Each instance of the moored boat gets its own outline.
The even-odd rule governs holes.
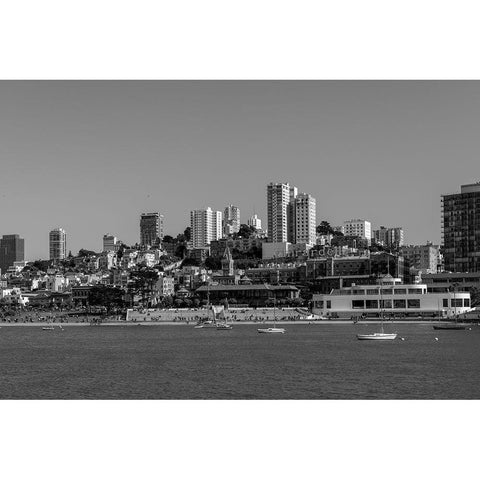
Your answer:
[[[397,336],[397,333],[393,333],[375,332],[377,333],[367,334],[357,334],[357,339],[360,340],[375,340],[395,340]]]
[[[286,331],[287,330],[283,328],[271,327],[269,328],[263,328],[257,329],[258,333],[263,333],[270,334],[277,333],[284,334]]]

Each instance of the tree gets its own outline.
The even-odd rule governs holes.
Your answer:
[[[95,306],[102,306],[106,308],[108,314],[115,308],[119,308],[123,307],[124,303],[124,293],[122,289],[116,287],[101,285],[96,285],[91,288],[89,293],[88,300],[89,304]]]
[[[205,260],[204,266],[205,264],[205,268],[209,269],[210,270],[220,270],[222,267],[221,260],[217,258],[209,257]]]
[[[96,255],[96,252],[84,249],[80,249],[78,253],[78,257],[86,257]]]
[[[256,231],[255,227],[244,224],[241,224],[238,233],[234,234],[234,238],[239,238],[237,237],[246,238],[250,238]]]
[[[335,232],[328,221],[322,221],[316,228],[316,233],[320,235],[327,235],[332,234]]]
[[[185,239],[187,242],[191,240],[191,227],[188,226],[184,231],[184,235]]]
[[[165,235],[163,238],[163,242],[166,243],[174,243],[174,241],[173,237],[169,235]]]
[[[200,266],[200,261],[194,258],[185,258],[182,263],[181,266],[182,269],[185,266]]]
[[[157,270],[145,267],[131,272],[130,277],[130,281],[129,288],[132,293],[140,293],[142,296],[142,302],[145,307],[147,296],[149,301],[155,285],[159,278],[159,274]]]

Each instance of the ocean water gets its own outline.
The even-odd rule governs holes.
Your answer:
[[[286,335],[259,335],[256,326],[235,324],[233,331],[218,331],[214,329],[195,329],[191,326],[111,326],[89,327],[65,326],[64,330],[45,331],[35,326],[2,327],[0,331],[0,399],[480,399],[480,326],[464,331],[435,331],[429,325],[386,325],[386,331],[397,331],[404,341],[382,342],[360,342],[355,334],[376,331],[374,325],[286,325]]]

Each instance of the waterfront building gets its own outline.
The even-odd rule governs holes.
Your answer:
[[[404,243],[404,232],[402,227],[391,227],[387,228],[381,225],[380,229],[373,230],[373,234],[372,238],[374,243],[392,249],[397,249],[401,247]]]
[[[294,234],[294,214],[293,201],[297,194],[297,188],[289,185],[288,183],[272,183],[267,186],[267,217],[268,241],[274,243],[291,241]]]
[[[475,184],[461,185],[461,193],[442,195],[441,200],[442,222],[442,239],[445,270],[453,272],[480,272],[480,182]]]
[[[440,252],[440,247],[427,242],[425,245],[410,245],[401,247],[400,250],[401,255],[408,261],[410,266],[423,273],[437,273],[438,269]]]
[[[316,241],[316,199],[310,195],[305,193],[301,193],[293,199],[294,211],[295,234],[293,240],[294,243],[304,243],[310,245],[315,245]]]
[[[343,230],[344,235],[349,236],[355,236],[367,239],[369,246],[371,243],[371,235],[372,237],[371,222],[361,219],[354,219],[343,222]]]
[[[209,207],[191,211],[190,216],[191,236],[192,248],[203,248],[208,247],[212,240],[217,240],[222,237],[222,211],[214,211]]]
[[[223,236],[226,237],[234,234],[239,232],[240,228],[240,209],[233,205],[229,205],[224,209],[223,220]]]
[[[62,228],[57,228],[50,231],[49,236],[49,245],[50,259],[55,261],[62,260],[66,258],[66,231]]]
[[[337,289],[327,294],[319,294],[313,295],[313,312],[320,315],[339,318],[351,318],[363,315],[369,317],[413,317],[430,316],[451,317],[462,314],[470,310],[470,293],[458,292],[428,293],[426,284],[403,284],[400,279],[389,276],[378,279],[376,284],[366,285],[354,285]]]
[[[256,229],[257,230],[261,230],[262,228],[262,224],[261,220],[258,216],[257,214],[252,215],[247,221],[247,225],[252,227]]]
[[[164,234],[164,216],[157,212],[151,213],[142,213],[140,220],[140,244],[143,246],[154,246],[159,244],[163,238]]]
[[[0,272],[6,272],[8,268],[14,265],[14,262],[20,261],[24,261],[24,239],[17,234],[12,234],[8,235],[4,235],[0,240]]]

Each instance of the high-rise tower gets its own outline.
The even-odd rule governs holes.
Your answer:
[[[55,261],[62,260],[66,258],[66,231],[62,228],[57,228],[50,231],[49,236],[49,247],[50,259]]]
[[[140,244],[143,246],[155,246],[159,244],[162,240],[164,235],[164,216],[156,212],[151,213],[142,213],[140,220]]]

